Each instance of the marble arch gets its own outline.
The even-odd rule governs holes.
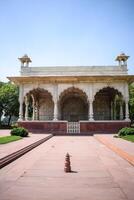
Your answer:
[[[93,107],[94,111],[94,119],[97,120],[115,120],[120,119],[120,120],[124,119],[125,108],[124,107],[124,99],[122,94],[118,90],[113,88],[114,87],[104,87],[97,92],[94,97]],[[100,105],[101,103],[101,107]]]
[[[65,90],[60,94],[59,99],[59,106],[60,116],[59,118],[63,120],[71,121],[88,120],[88,109],[89,111],[88,99],[87,94],[80,89],[75,87],[69,87],[69,88]]]
[[[101,90],[108,87],[111,88],[115,89],[116,90],[121,93],[122,97],[125,98],[125,91],[126,87],[125,89],[126,84],[125,86],[123,82],[123,84],[118,83],[120,84],[108,83],[103,83],[98,85],[97,83],[95,87],[94,86],[93,95],[93,100],[95,96],[100,90]]]
[[[88,96],[85,91],[84,92],[81,88],[72,86],[73,87],[69,87],[61,92],[59,95],[59,100],[65,95],[70,92],[77,92],[77,93],[82,95],[86,97],[84,98],[86,98],[88,102]]]
[[[53,118],[53,112],[54,106],[53,97],[51,93],[47,90],[43,88],[39,88],[40,87],[36,88],[35,90],[35,88],[26,93],[24,97],[24,102],[23,117],[26,121],[27,120],[31,118],[31,120],[52,120]],[[31,109],[31,114],[30,112]]]

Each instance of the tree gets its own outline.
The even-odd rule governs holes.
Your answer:
[[[129,85],[129,92],[130,98],[129,102],[130,110],[130,118],[133,123],[134,119],[134,83],[133,83]]]
[[[1,98],[0,99],[0,125],[1,123],[1,118],[3,114],[3,106]],[[5,84],[4,83],[0,81],[0,89],[1,91],[1,87]]]
[[[0,88],[0,103],[2,112],[1,110],[0,112],[5,115],[4,116],[8,117],[8,126],[10,123],[11,117],[14,116],[18,116],[19,106],[18,97],[19,93],[18,91],[18,87],[13,84],[9,83],[4,83]]]

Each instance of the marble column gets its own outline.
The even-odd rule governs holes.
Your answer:
[[[129,116],[129,111],[128,104],[128,100],[125,100],[125,119],[126,121],[130,121]]]
[[[29,97],[25,96],[25,120],[28,121],[28,104],[29,106],[28,102],[28,98]]]
[[[126,121],[130,121],[129,116],[129,109],[128,105],[129,99],[129,91],[128,84],[126,84],[125,87],[125,98],[124,96],[125,100],[125,119]]]
[[[35,100],[33,95],[31,95],[32,99],[33,112],[32,115],[32,120],[35,120]]]
[[[53,120],[56,121],[58,120],[58,104],[56,100],[54,103],[54,115]]]
[[[121,101],[120,104],[120,120],[123,120],[123,105]]]
[[[20,103],[19,108],[19,116],[18,121],[22,121],[23,119],[23,89],[22,85],[20,85],[19,90],[19,105]]]
[[[39,104],[40,103],[36,102],[34,108],[35,116],[35,120],[39,120]]]
[[[54,107],[53,120],[56,121],[58,120],[58,86],[59,85],[55,84],[53,86],[53,95]]]
[[[94,121],[93,115],[94,117],[93,110],[93,100],[89,100],[89,121]]]

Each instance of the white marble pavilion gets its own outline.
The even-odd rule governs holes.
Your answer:
[[[8,77],[10,81],[11,81],[18,85],[20,90],[19,95],[20,108],[19,113],[19,124],[33,131],[36,130],[41,130],[45,132],[69,133],[72,132],[87,133],[91,131],[105,131],[112,132],[124,126],[128,126],[130,122],[128,105],[129,97],[128,84],[134,81],[134,75],[128,75],[127,60],[129,57],[124,54],[120,54],[116,59],[119,65],[111,66],[66,66],[44,67],[29,67],[31,59],[26,55],[18,59],[21,61],[21,72],[20,76],[12,77]]]

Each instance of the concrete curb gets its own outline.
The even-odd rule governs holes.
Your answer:
[[[26,153],[30,151],[34,148],[38,146],[48,140],[54,136],[52,134],[48,136],[33,143],[15,152],[4,157],[0,159],[0,169],[4,167],[15,160],[20,157]]]
[[[113,144],[109,142],[108,141],[107,139],[102,136],[95,135],[94,137],[100,142],[102,143],[107,147],[116,153],[121,157],[126,160],[132,165],[134,166],[134,156],[131,155],[120,148],[119,148]]]

